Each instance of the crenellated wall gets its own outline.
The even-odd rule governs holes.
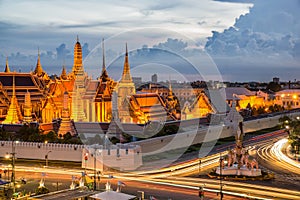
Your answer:
[[[129,154],[126,154],[126,145],[118,150],[115,147],[110,150],[110,154],[109,156],[106,149],[101,149],[102,153],[100,157],[98,167],[103,160],[108,166],[117,167],[121,169],[133,169],[142,164],[141,155],[151,155],[180,148],[183,148],[195,144],[212,141],[216,140],[216,139],[228,137],[233,135],[232,127],[223,125],[214,125],[216,126],[203,127],[197,130],[197,127],[191,127],[191,131],[186,131],[182,133],[160,137],[148,139],[141,141],[133,142],[127,145]],[[84,145],[44,143],[22,142],[14,142],[16,158],[37,159],[44,160],[47,153],[49,160],[67,161],[82,162],[82,166],[85,167],[84,155],[86,150]],[[278,123],[279,118],[285,115],[295,118],[300,115],[300,112],[293,113],[258,119],[244,122],[244,132],[246,133],[276,126]],[[5,157],[6,154],[12,152],[12,141],[0,141],[0,157]],[[90,156],[88,166],[93,167],[92,157]],[[133,148],[129,145],[139,145]],[[120,156],[117,156],[117,151],[119,151]]]
[[[81,157],[83,148],[85,147],[83,145],[67,144],[44,143],[24,142],[17,142],[15,141],[14,143],[16,155],[16,158],[37,159],[45,159],[45,155],[48,153],[48,160],[70,161],[81,162]],[[10,141],[0,141],[0,157],[4,157],[8,153],[12,153],[12,142]],[[49,153],[47,152],[52,151]]]
[[[197,127],[191,128],[191,130],[180,133],[144,140],[130,143],[133,144],[140,145],[142,149],[144,155],[152,155],[154,154],[181,148],[185,148],[191,145],[200,143],[205,142],[210,142],[216,140],[220,138],[224,138],[229,137],[234,135],[231,127],[224,125],[216,125],[212,126],[199,128],[197,132]],[[243,122],[244,126],[243,128],[245,133],[256,131],[263,129],[270,128],[276,126],[279,122],[279,118],[284,116],[288,116],[292,118],[297,118],[295,117],[300,116],[300,112],[296,112],[292,113],[284,114],[271,117],[264,118],[248,121]]]

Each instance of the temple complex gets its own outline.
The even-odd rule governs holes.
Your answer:
[[[38,52],[36,66],[34,71],[26,73],[22,72],[12,72],[9,67],[7,58],[4,72],[0,72],[0,121],[4,124],[21,124],[34,122],[46,124],[50,124],[55,120],[59,122],[58,134],[63,135],[67,133],[76,134],[74,123],[83,122],[110,123],[114,117],[114,122],[143,124],[153,121],[158,121],[162,122],[166,121],[204,117],[211,113],[216,111],[205,94],[203,92],[187,91],[188,96],[193,95],[197,97],[193,101],[184,94],[183,98],[178,98],[174,91],[170,81],[168,87],[158,90],[147,90],[136,92],[135,86],[130,72],[129,55],[127,44],[125,50],[123,71],[120,82],[113,80],[109,75],[106,68],[105,57],[104,41],[102,41],[102,69],[98,79],[92,80],[84,70],[82,59],[82,48],[78,36],[74,48],[74,60],[71,72],[68,73],[65,66],[62,66],[61,75],[54,78],[50,78],[43,68],[39,50]],[[112,97],[114,92],[116,95],[115,106],[117,106],[115,114],[113,113]],[[190,101],[190,104],[184,104],[183,101]]]

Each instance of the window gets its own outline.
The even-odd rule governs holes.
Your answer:
[[[128,149],[126,147],[126,155],[128,155]]]

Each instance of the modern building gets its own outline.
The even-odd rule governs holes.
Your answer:
[[[157,74],[153,74],[151,77],[151,82],[153,83],[157,83],[158,82],[158,78]]]

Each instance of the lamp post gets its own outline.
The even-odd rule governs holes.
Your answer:
[[[9,158],[11,158],[11,164],[12,168],[11,181],[13,185],[12,184],[13,188],[13,193],[15,193],[15,184],[16,186],[15,181],[15,154],[16,156],[15,147],[15,142],[18,143],[18,141],[16,141],[12,140],[12,152],[10,153],[6,153],[8,154],[4,157]],[[9,172],[9,169],[8,170]]]
[[[222,181],[222,163],[224,159],[223,156],[222,158],[220,153],[220,199],[222,200],[223,199],[223,195],[222,188],[223,190],[222,186],[223,188]]]
[[[47,169],[48,165],[48,157],[49,153],[53,152],[50,150],[50,152],[49,150],[45,156],[45,166]]]
[[[198,174],[200,178],[201,166],[201,159],[199,159],[199,163]]]
[[[94,150],[94,186],[93,187],[95,192],[96,190],[96,147]]]

